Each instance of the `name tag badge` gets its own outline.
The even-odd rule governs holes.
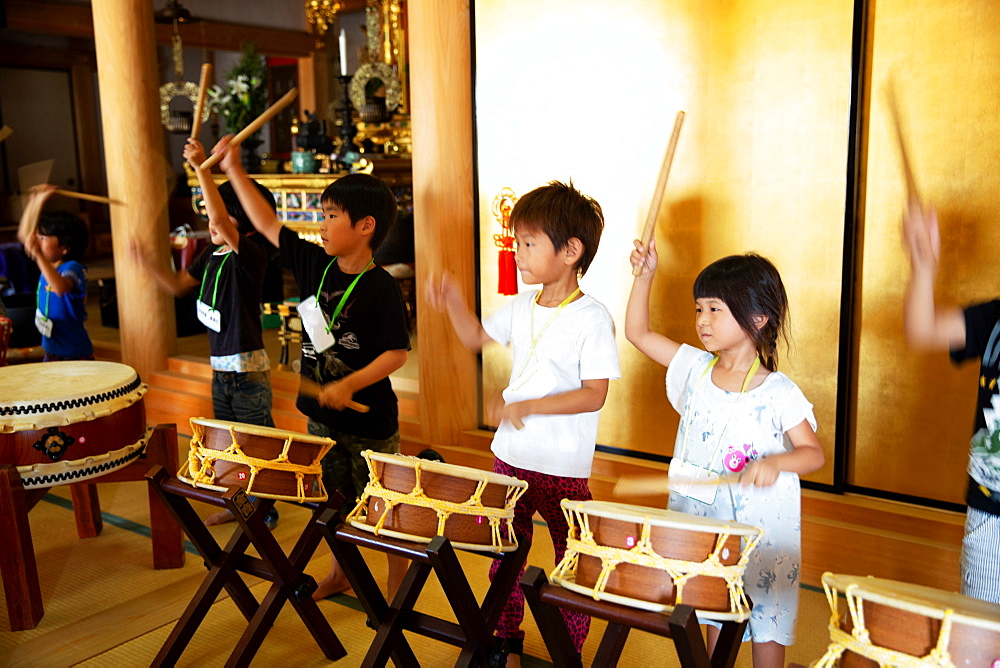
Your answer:
[[[303,328],[308,335],[316,352],[322,352],[331,347],[336,342],[333,334],[327,330],[327,321],[314,296],[301,301],[297,309]]]
[[[36,309],[35,318],[34,322],[37,330],[46,338],[51,338],[53,329],[53,324],[52,320],[44,316],[39,309]]]
[[[714,504],[718,491],[720,482],[720,475],[708,469],[700,467],[680,458],[674,458],[669,465],[668,474],[668,490],[708,505]]]
[[[210,329],[218,333],[221,331],[221,315],[219,311],[211,307],[198,299],[196,302],[197,316],[200,322]]]

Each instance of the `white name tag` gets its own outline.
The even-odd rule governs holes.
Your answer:
[[[197,316],[200,322],[210,329],[218,333],[221,331],[221,315],[219,311],[211,307],[198,299],[196,302]]]
[[[715,500],[719,489],[720,479],[719,474],[707,469],[700,467],[680,458],[674,458],[669,465],[668,474],[668,490],[672,493],[676,493],[700,502],[711,505]]]
[[[336,342],[333,334],[327,330],[327,321],[316,300],[315,296],[311,296],[299,303],[297,310],[303,326],[311,341],[316,352],[322,352],[331,347]]]
[[[36,309],[35,318],[34,322],[37,330],[46,338],[51,338],[53,328],[53,324],[52,320],[44,316],[39,309]]]

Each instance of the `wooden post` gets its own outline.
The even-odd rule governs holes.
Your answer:
[[[426,283],[447,269],[456,277],[471,307],[476,303],[473,168],[470,10],[468,0],[439,0],[408,3],[413,147],[413,176],[415,243],[419,354],[420,418],[425,442],[456,446],[460,431],[478,428],[478,380],[476,356],[464,348],[455,335],[445,314],[434,311],[424,301]]]
[[[160,123],[152,0],[94,0],[92,6],[109,197],[126,203],[110,210],[115,275],[120,326],[122,359],[146,379],[153,370],[165,368],[168,357],[176,352],[177,344],[173,298],[160,290],[152,277],[133,260],[129,252],[130,238],[160,258],[168,254],[167,173],[168,163],[164,155],[163,129]]]

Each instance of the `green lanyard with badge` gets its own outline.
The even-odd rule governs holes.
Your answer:
[[[700,377],[692,393],[685,406],[683,427],[684,433],[681,451],[672,458],[668,472],[668,490],[708,505],[714,504],[721,481],[719,473],[715,472],[714,465],[722,449],[724,436],[735,411],[746,392],[750,383],[760,366],[759,358],[755,358],[743,381],[739,396],[734,403],[719,435],[714,452],[706,467],[699,466],[686,459],[690,436],[691,420],[695,399],[705,378],[709,375],[719,358],[714,357]]]
[[[36,308],[35,319],[35,325],[37,330],[46,338],[51,338],[53,329],[53,321],[48,317],[49,311],[49,301],[51,293],[51,287],[46,283],[45,290],[45,308],[43,312],[40,308]],[[41,302],[40,298],[36,297],[37,301]]]
[[[331,331],[334,324],[342,311],[360,278],[374,265],[374,259],[370,260],[363,270],[355,277],[341,297],[328,323],[318,303],[318,296],[321,292],[327,273],[336,261],[338,257],[334,256],[324,271],[315,294],[301,301],[297,309],[303,326],[311,341],[316,352],[323,352],[335,343],[335,338]]]
[[[216,305],[217,295],[221,274],[223,267],[230,257],[233,251],[230,250],[219,265],[216,275],[213,290],[211,306],[207,304],[203,301],[205,282],[204,277],[201,283],[199,294],[196,304],[197,314],[198,319],[207,327],[218,333],[221,331],[221,314],[215,307]]]

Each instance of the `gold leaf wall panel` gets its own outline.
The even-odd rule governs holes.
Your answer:
[[[914,353],[907,348],[902,332],[902,305],[909,266],[900,242],[900,218],[904,201],[904,185],[897,146],[886,108],[886,80],[893,78],[915,176],[922,196],[937,206],[941,222],[942,256],[936,291],[939,303],[963,304],[994,298],[1000,292],[998,203],[1000,188],[1000,4],[993,0],[878,0],[870,20],[871,85],[860,314],[856,426],[851,442],[849,482],[864,487],[959,503],[964,499],[968,447],[974,419],[977,365],[952,366],[946,353]]]
[[[654,328],[695,346],[691,285],[700,268],[724,255],[755,250],[773,259],[781,272],[790,296],[794,350],[780,364],[814,404],[829,464],[810,478],[832,483],[849,111],[853,3],[849,0],[786,1],[674,0],[552,0],[545,2],[482,0],[475,3],[477,165],[479,186],[481,301],[483,314],[492,313],[508,298],[497,295],[497,260],[491,204],[499,189],[510,186],[520,195],[550,180],[570,180],[602,204],[607,224],[597,257],[581,286],[610,309],[617,325],[622,378],[612,383],[599,434],[600,444],[644,452],[671,455],[678,418],[664,396],[664,371],[623,340],[624,308],[632,282],[627,256],[642,227],[677,109],[687,112],[656,234],[662,259],[652,296]],[[507,385],[510,352],[494,345],[483,354],[483,392],[486,405]]]

